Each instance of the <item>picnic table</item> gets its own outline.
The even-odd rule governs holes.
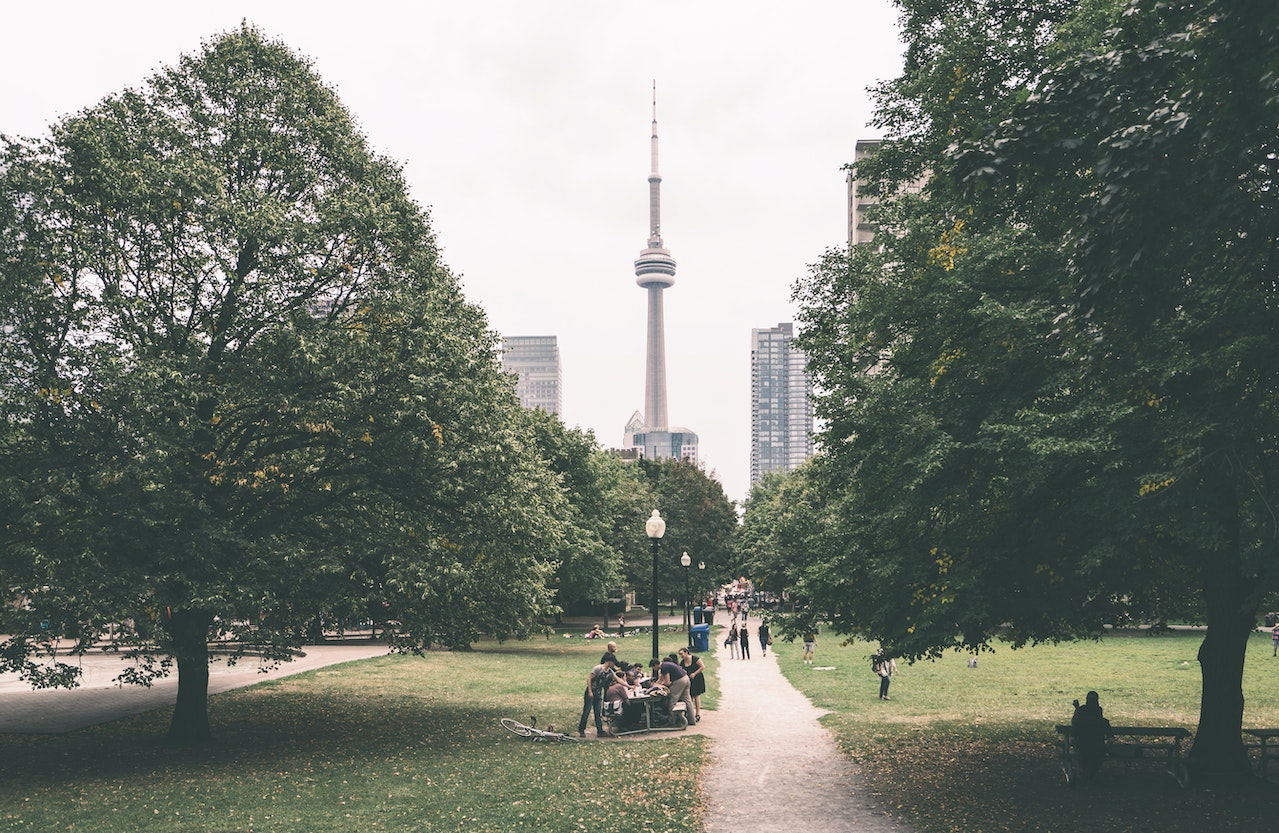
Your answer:
[[[1182,745],[1192,734],[1182,727],[1112,726],[1110,730],[1111,742],[1107,743],[1105,758],[1130,763],[1161,763],[1168,773],[1184,788],[1188,783],[1188,773],[1182,753]],[[1058,724],[1055,731],[1062,737],[1061,751],[1063,771],[1068,784],[1074,781],[1078,765],[1074,754],[1073,727],[1068,724]]]
[[[682,722],[674,719],[667,724],[664,706],[669,694],[663,690],[661,693],[648,693],[632,697],[626,701],[605,704],[610,730],[617,736],[656,731],[679,731],[687,728],[687,715]],[[640,704],[643,708],[643,720],[640,725],[629,728],[623,728],[622,704]],[[678,712],[684,711],[684,704],[678,702],[675,707]]]
[[[1256,729],[1243,729],[1244,734],[1257,738],[1260,755],[1258,765],[1260,777],[1264,780],[1268,778],[1268,761],[1270,757],[1279,756],[1279,745],[1272,742],[1279,737],[1279,729],[1271,728],[1260,728]]]

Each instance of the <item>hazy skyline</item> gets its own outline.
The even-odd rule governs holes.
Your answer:
[[[10,35],[1,56],[0,133],[39,136],[54,122],[127,87],[138,87],[155,71],[245,20],[312,60],[317,74],[337,91],[376,151],[402,164],[413,197],[428,209],[447,264],[461,277],[466,297],[486,310],[491,328],[506,336],[556,335],[562,355],[564,422],[592,430],[605,448],[619,446],[626,420],[644,405],[645,291],[636,285],[633,264],[647,238],[651,87],[656,80],[661,141],[662,239],[679,264],[675,285],[665,292],[669,419],[700,434],[703,465],[717,473],[732,500],[744,499],[750,479],[750,330],[793,320],[790,287],[826,249],[846,242],[845,172],[857,139],[873,136],[868,86],[897,74],[901,63],[895,11],[889,0],[779,4],[736,2],[619,4],[509,1],[341,4],[261,1],[179,5],[165,2],[25,4],[5,11]]]

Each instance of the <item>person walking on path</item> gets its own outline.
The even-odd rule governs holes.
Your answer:
[[[896,673],[897,667],[894,660],[886,658],[881,654],[876,654],[873,670],[880,678],[879,700],[889,700],[888,691],[892,676]]]
[[[770,628],[767,621],[762,621],[757,630],[757,634],[761,650],[761,656],[767,656],[768,645],[771,644],[771,637]]]
[[[730,658],[738,658],[738,630],[735,621],[731,626],[725,641],[725,646],[729,648]]]
[[[776,652],[758,661],[736,663],[720,662],[715,670],[720,694],[717,711],[695,729],[710,740],[709,763],[703,775],[703,816],[706,833],[808,833],[913,833],[910,826],[887,814],[895,810],[872,794],[860,771],[842,755],[832,738],[817,720],[824,714],[790,684],[779,670]],[[727,658],[727,651],[720,645],[718,659]]]
[[[750,635],[744,619],[738,632],[739,640],[739,648],[741,659],[750,659]]]

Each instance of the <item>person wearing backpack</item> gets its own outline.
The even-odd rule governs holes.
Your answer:
[[[872,669],[880,678],[879,699],[884,700],[889,700],[888,691],[892,676],[898,671],[894,659],[884,657],[882,653],[877,653],[872,659]]]

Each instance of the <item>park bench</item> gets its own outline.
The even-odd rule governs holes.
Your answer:
[[[1279,729],[1273,728],[1260,728],[1256,729],[1244,729],[1243,733],[1256,739],[1251,741],[1245,741],[1245,746],[1251,751],[1255,749],[1258,753],[1257,772],[1263,780],[1268,779],[1268,761],[1273,758],[1279,758],[1279,743],[1275,743],[1279,736]]]
[[[1191,736],[1187,729],[1180,727],[1111,726],[1111,738],[1106,747],[1106,759],[1132,764],[1154,764],[1162,766],[1183,788],[1188,784],[1188,774],[1182,754],[1182,743]],[[1071,725],[1056,725],[1056,731],[1061,737],[1062,768],[1068,784],[1074,783],[1078,774],[1078,765],[1073,744],[1073,729]]]

